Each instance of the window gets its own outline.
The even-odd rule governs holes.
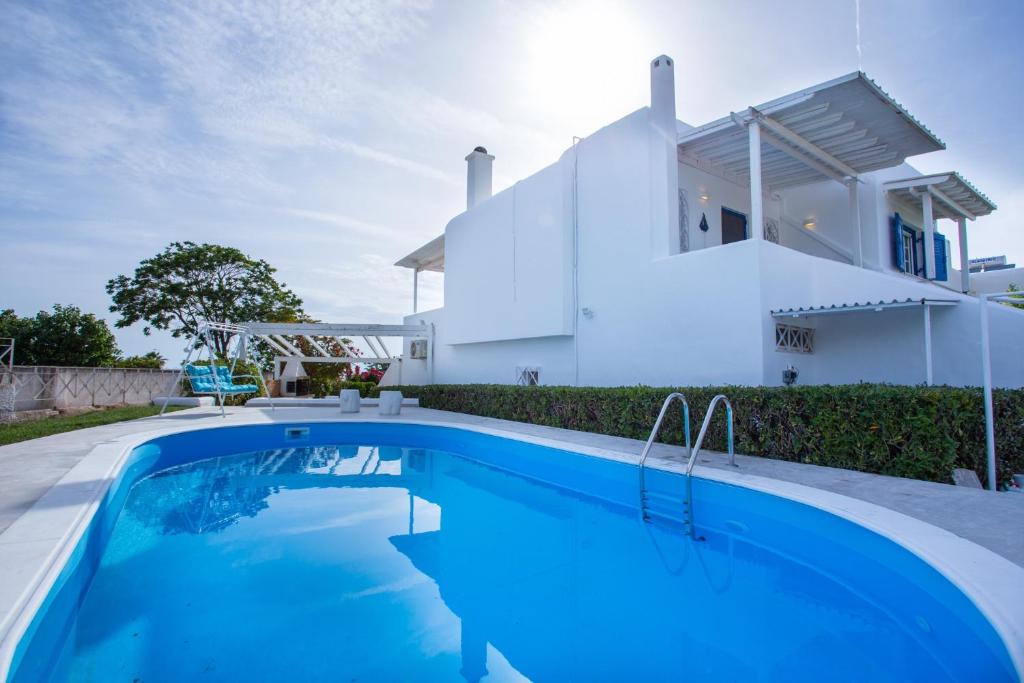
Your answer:
[[[814,352],[814,328],[810,328],[778,323],[776,327],[776,350],[780,351],[810,354]]]
[[[915,237],[912,231],[905,228],[902,235],[904,255],[910,255],[910,259],[905,257],[903,265],[903,272],[913,275],[915,272],[916,251],[915,244]]]
[[[516,374],[517,384],[523,386],[535,386],[539,385],[539,379],[540,367],[517,367]]]
[[[923,238],[921,230],[914,226],[903,221],[899,213],[895,213],[892,219],[895,239],[894,252],[894,265],[903,272],[912,275],[924,277],[924,267]]]

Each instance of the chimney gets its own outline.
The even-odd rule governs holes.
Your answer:
[[[467,211],[492,196],[492,164],[495,156],[488,154],[484,147],[478,145],[465,159],[467,163]]]
[[[676,141],[676,121],[674,79],[674,61],[666,55],[660,55],[651,62],[651,100],[650,111],[651,121],[655,128],[667,138]]]

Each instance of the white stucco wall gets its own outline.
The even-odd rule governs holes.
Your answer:
[[[783,220],[782,245],[817,256],[851,264],[855,253],[855,234],[851,228],[848,189],[832,179],[781,191],[781,212]],[[873,267],[878,256],[870,247],[874,242],[869,239],[864,239],[863,259],[866,267]],[[860,198],[862,206],[870,205],[869,191],[862,190]],[[811,220],[815,221],[813,228],[806,228],[804,223]],[[866,229],[866,221],[862,211],[862,230]]]
[[[450,313],[446,333],[449,343],[465,343],[561,335],[572,333],[571,267],[572,251],[572,159],[567,154],[558,162],[527,178],[453,219],[445,229],[445,306]]]
[[[934,284],[895,274],[880,273],[811,257],[765,243],[761,257],[762,286],[761,290],[762,310],[911,298],[953,299],[960,302],[954,307],[932,309],[933,383],[960,386],[981,384],[979,305],[976,298],[941,288]],[[763,384],[780,385],[782,370],[791,364],[799,368],[801,384],[868,382],[920,384],[925,382],[924,325],[921,306],[913,309],[858,313],[778,320],[766,316],[763,324],[766,336]],[[997,386],[1024,386],[1024,362],[1020,362],[1020,339],[1024,337],[1024,312],[990,304],[993,374]],[[774,326],[777,321],[816,329],[814,354],[785,353],[774,350]]]
[[[722,245],[721,215],[723,207],[746,215],[748,220],[748,234],[752,229],[749,222],[750,214],[750,193],[749,188],[681,161],[678,166],[679,187],[686,191],[689,205],[690,246],[691,251]],[[779,202],[767,197],[763,204],[765,218],[780,219]],[[699,228],[702,215],[706,216],[709,229],[703,233]],[[700,195],[706,195],[709,199],[701,200]]]
[[[970,286],[972,291],[979,293],[995,293],[1008,291],[1008,287],[1012,284],[1024,291],[1024,268],[1009,268],[970,274]]]
[[[572,385],[575,380],[575,367],[572,336],[562,336],[504,341],[451,344],[447,332],[448,313],[443,308],[404,317],[404,324],[433,324],[435,331],[433,352],[434,383],[496,383],[511,384],[516,382],[516,370],[520,367],[539,367],[541,384],[554,385]],[[399,384],[416,385],[429,383],[429,370],[427,361],[410,359],[410,339],[404,342],[402,367]]]

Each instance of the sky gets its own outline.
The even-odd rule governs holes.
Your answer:
[[[0,306],[29,316],[56,303],[73,304],[114,322],[104,284],[177,239],[224,244],[269,261],[314,317],[327,322],[397,323],[412,310],[412,274],[391,264],[433,237],[465,206],[465,155],[479,144],[495,155],[495,192],[552,163],[573,141],[649,103],[649,60],[664,52],[676,59],[677,115],[692,126],[861,68],[947,144],[948,150],[909,159],[921,172],[959,171],[998,204],[998,212],[969,226],[971,256],[1003,254],[1023,264],[1024,140],[1017,121],[1024,106],[1024,1],[856,0],[604,2],[432,2],[424,0],[297,1],[146,0],[118,2],[0,1]],[[137,326],[116,332],[127,355],[156,349],[176,363],[183,343],[159,331],[148,337]],[[442,304],[442,275],[422,274],[420,310]]]

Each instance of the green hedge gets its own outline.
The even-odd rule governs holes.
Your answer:
[[[314,397],[320,398],[330,396],[338,396],[341,389],[358,389],[361,397],[368,397],[375,390],[377,385],[375,382],[349,381],[334,377],[326,378],[315,378],[311,378],[310,390]]]
[[[667,393],[682,390],[691,404],[691,430],[695,439],[706,408],[715,393],[726,393],[734,408],[736,452],[784,460],[949,483],[954,467],[973,469],[985,481],[984,418],[981,389],[860,384],[839,386],[654,388],[645,386],[616,388],[528,387],[501,385],[446,385],[386,387],[401,390],[406,397],[418,397],[424,407],[645,440]],[[994,395],[999,482],[1004,485],[1014,472],[1024,472],[1024,390],[997,390]],[[671,410],[659,437],[666,443],[682,443],[681,410]],[[717,450],[725,450],[725,419],[715,415],[704,446]]]

